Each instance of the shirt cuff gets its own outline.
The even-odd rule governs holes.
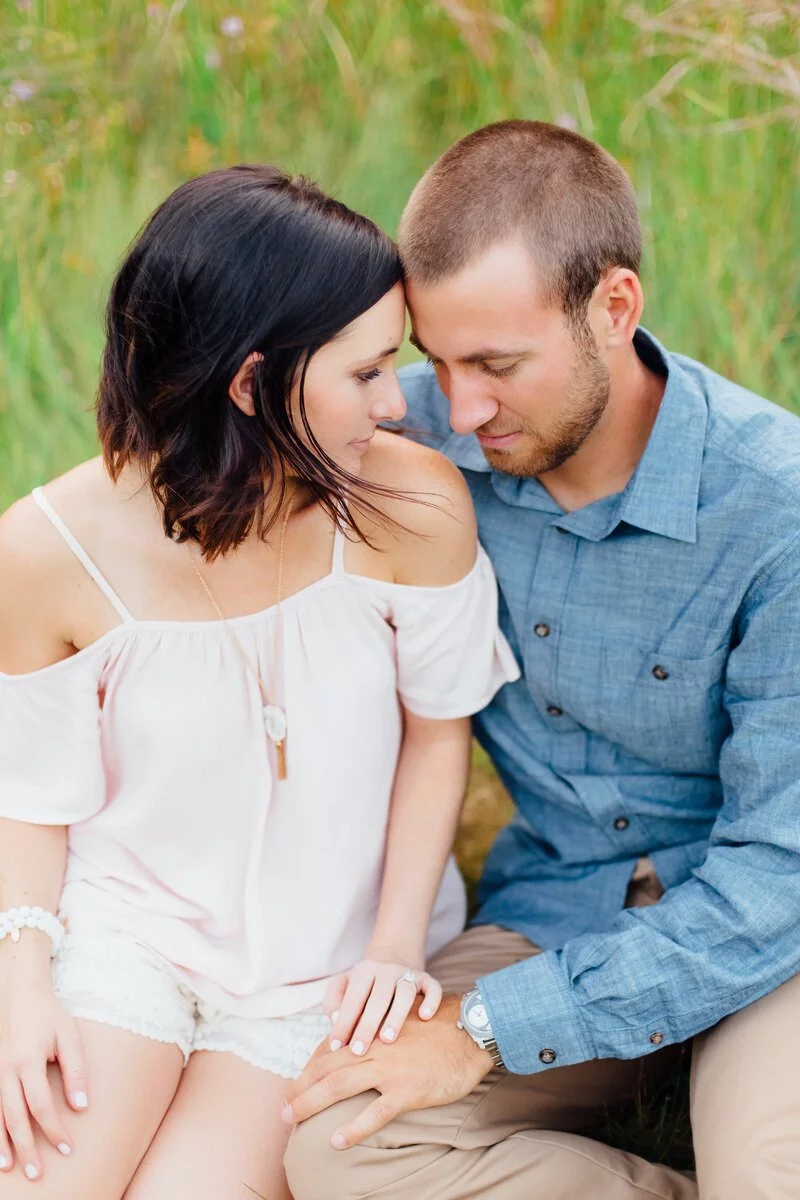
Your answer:
[[[558,952],[547,951],[478,979],[477,984],[486,1007],[493,1034],[508,1070],[513,1073],[527,1075],[596,1058],[597,1054],[562,970]]]

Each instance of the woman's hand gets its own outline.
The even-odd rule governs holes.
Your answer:
[[[438,1011],[442,998],[442,988],[431,975],[400,960],[390,951],[376,950],[349,970],[331,980],[322,1004],[333,1023],[329,1045],[334,1051],[349,1043],[350,1049],[357,1055],[365,1054],[380,1028],[380,1039],[389,1044],[396,1039],[414,1004],[418,993],[424,995],[418,1015],[424,1020],[430,1019]]]
[[[62,1075],[64,1093],[71,1108],[79,1112],[87,1107],[85,1066],[77,1026],[48,986],[8,986],[7,975],[0,997],[0,1169],[7,1171],[13,1166],[14,1156],[27,1177],[32,1180],[42,1177],[42,1166],[35,1142],[32,1122],[39,1126],[47,1140],[65,1156],[72,1152],[72,1140],[58,1112],[47,1072],[47,1063],[57,1061]]]

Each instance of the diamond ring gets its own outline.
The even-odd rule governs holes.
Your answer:
[[[416,989],[418,986],[418,977],[414,972],[407,970],[399,977],[398,982],[406,982],[412,984]]]

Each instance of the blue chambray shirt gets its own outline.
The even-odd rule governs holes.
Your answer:
[[[634,342],[642,361],[667,376],[666,391],[645,452],[625,491],[565,514],[536,479],[517,479],[491,470],[475,438],[451,433],[446,400],[428,364],[415,364],[399,372],[409,411],[403,425],[416,427],[462,469],[473,496],[481,536],[498,576],[502,626],[524,671],[520,681],[506,685],[474,722],[476,736],[491,756],[516,805],[516,818],[496,839],[481,884],[478,923],[495,923],[528,936],[544,953],[478,980],[503,1058],[512,1072],[531,1073],[599,1057],[631,1058],[690,1037],[767,993],[800,971],[800,419],[687,358],[667,351],[641,328]],[[668,894],[654,907],[622,909],[636,859],[649,855]]]

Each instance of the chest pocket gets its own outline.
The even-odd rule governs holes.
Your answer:
[[[665,651],[645,652],[634,649],[604,648],[601,653],[598,684],[597,731],[629,753],[663,769],[701,772],[717,770],[718,751],[728,729],[728,719],[722,705],[725,666],[728,653],[727,647],[722,647],[711,655],[697,658],[680,657]]]

